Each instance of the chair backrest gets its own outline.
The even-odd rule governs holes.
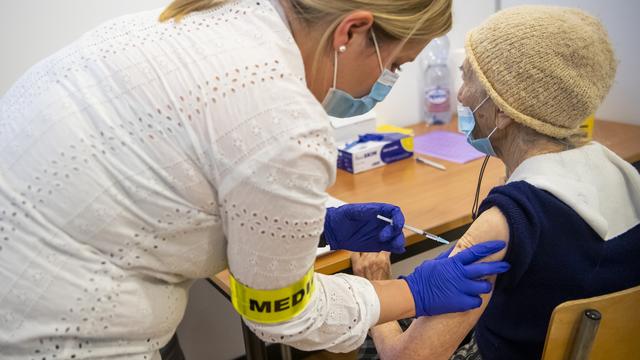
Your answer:
[[[590,353],[589,359],[614,359],[618,360],[629,359],[640,359],[640,285],[626,290],[591,298],[569,301],[558,305],[552,313],[543,353],[542,360],[566,360],[571,356],[577,332],[586,310],[595,309],[602,315],[598,327]]]

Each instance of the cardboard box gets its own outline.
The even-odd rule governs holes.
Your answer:
[[[338,148],[339,152],[338,157],[338,167],[344,170],[354,174],[386,165],[386,164],[412,157],[413,155],[413,135],[409,134],[395,133],[374,133],[361,135],[358,140],[346,143]]]

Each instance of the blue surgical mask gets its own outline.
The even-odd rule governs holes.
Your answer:
[[[487,155],[496,156],[496,154],[490,142],[490,138],[497,129],[496,126],[487,137],[476,139],[474,139],[472,132],[476,126],[476,122],[474,114],[489,98],[489,95],[473,110],[468,107],[459,104],[457,109],[458,117],[458,130],[467,136],[467,142],[477,150]]]
[[[345,92],[336,88],[338,57],[337,52],[334,52],[334,68],[333,85],[327,94],[322,104],[327,113],[331,116],[342,118],[352,117],[363,114],[369,111],[379,102],[385,99],[385,98],[400,75],[383,67],[377,41],[372,28],[371,31],[381,71],[381,75],[373,86],[369,94],[361,98],[357,99]]]

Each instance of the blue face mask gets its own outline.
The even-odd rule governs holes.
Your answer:
[[[475,128],[476,122],[474,114],[489,98],[488,95],[473,111],[468,107],[459,104],[457,109],[458,117],[458,130],[467,136],[467,142],[477,150],[487,155],[496,156],[496,154],[490,142],[490,138],[497,129],[496,126],[487,137],[476,139],[474,139],[472,132]]]
[[[345,92],[336,88],[338,57],[337,52],[334,52],[334,70],[333,85],[327,94],[322,104],[327,113],[331,116],[341,118],[351,117],[363,114],[371,110],[377,103],[383,101],[400,75],[383,67],[377,42],[374,32],[371,30],[372,35],[381,71],[381,75],[373,86],[369,94],[361,98],[357,99]]]

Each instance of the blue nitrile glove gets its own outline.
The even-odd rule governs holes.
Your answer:
[[[335,208],[328,208],[324,224],[324,239],[332,250],[342,249],[361,252],[372,252],[387,251],[395,253],[401,253],[405,251],[404,247],[405,241],[402,229],[404,225],[404,217],[399,207],[383,203],[363,203],[361,204],[348,204]],[[393,225],[377,218],[377,214],[392,219]]]
[[[432,260],[427,260],[420,265],[409,275],[403,278],[407,282],[413,296],[416,310],[416,316],[432,316],[446,313],[467,311],[479,307],[482,301],[479,295],[490,292],[492,287],[488,281],[475,279],[505,272],[510,268],[509,264],[503,261],[478,263],[474,263],[485,257],[498,252],[506,246],[505,241],[488,241],[464,250],[449,259],[448,257],[453,247]]]

